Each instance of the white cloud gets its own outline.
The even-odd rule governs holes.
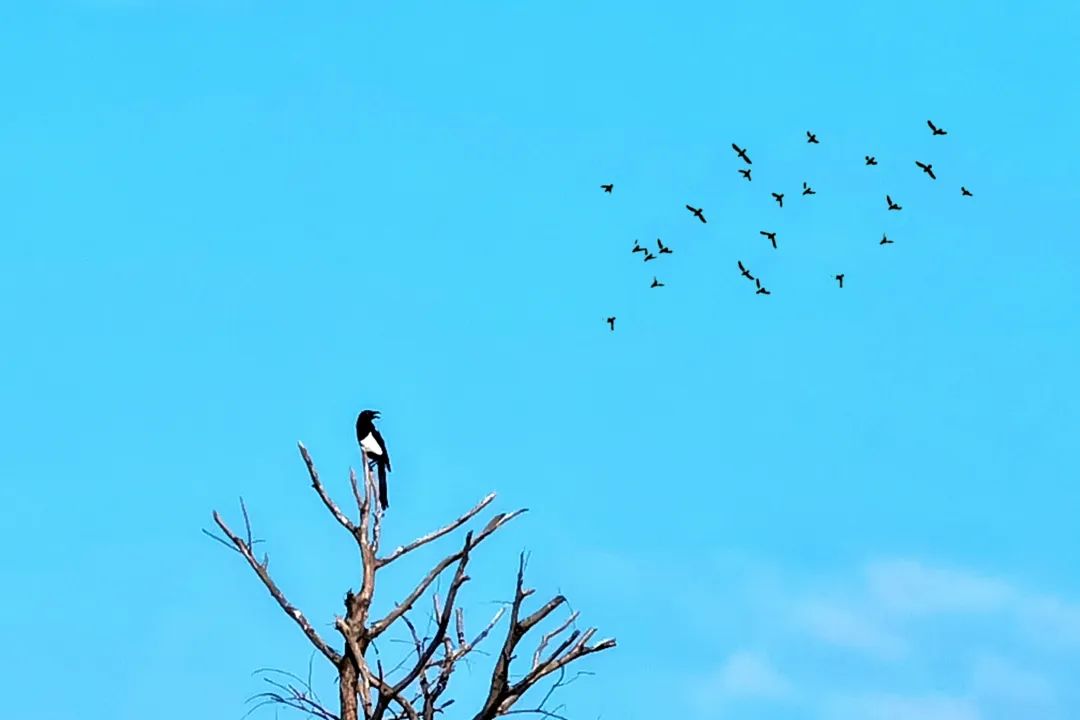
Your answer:
[[[906,644],[903,638],[883,628],[868,618],[851,609],[820,600],[811,600],[798,605],[795,610],[796,621],[809,633],[820,640],[833,645],[866,653],[882,659],[894,659],[906,654]]]
[[[987,699],[997,706],[1003,702],[1018,706],[1029,708],[1045,706],[1054,702],[1055,698],[1053,687],[1049,681],[1039,674],[1023,668],[1001,657],[990,655],[978,658],[973,665],[971,683],[972,691],[975,696]]]
[[[791,682],[771,665],[767,658],[757,653],[746,651],[740,651],[729,656],[710,683],[709,691],[725,697],[747,697],[773,699],[788,697],[794,692]]]
[[[873,694],[867,695],[841,698],[833,702],[825,716],[831,720],[978,720],[982,717],[977,706],[970,700],[963,698],[943,696],[907,696],[891,694]]]
[[[887,560],[870,563],[865,570],[868,589],[874,600],[887,611],[913,615],[952,613],[982,613],[1002,610],[1014,600],[1017,593],[1008,583],[952,568],[931,567],[915,560]]]

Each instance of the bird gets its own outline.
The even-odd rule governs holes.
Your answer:
[[[879,243],[880,245],[891,244],[895,242],[893,241],[888,239],[886,235],[886,234],[883,233],[883,237]]]
[[[931,120],[927,120],[927,123],[932,132],[933,135],[947,135],[947,132],[943,129],[937,127]]]
[[[751,174],[752,168],[745,169],[739,169],[738,172],[744,176],[748,181],[752,181]]]
[[[650,260],[655,259],[656,256],[647,250],[645,250],[645,253],[644,262],[646,262]]]
[[[803,185],[803,195],[809,195],[816,194],[816,191],[809,187],[807,183],[804,180]]]
[[[647,252],[645,248],[641,247],[638,241],[636,239],[632,250],[632,254],[634,252]]]
[[[695,208],[688,204],[685,206],[689,210],[703,223],[707,222],[704,216],[701,208]]]
[[[746,164],[752,164],[751,161],[745,151],[747,150],[739,148],[736,143],[732,143],[732,147],[737,153],[740,158],[743,159]]]
[[[757,289],[755,294],[760,294],[767,295],[772,294],[766,288],[762,286],[759,279],[755,278],[756,286],[757,284]]]
[[[738,261],[738,266],[741,272],[741,275],[751,280],[755,279],[741,261]]]
[[[782,209],[783,203],[783,199],[784,195],[773,192],[772,195],[776,200]]]
[[[867,155],[865,157],[865,164],[868,166],[877,165],[876,157]]]
[[[614,331],[615,327],[615,320],[616,320],[615,316],[611,316],[611,317],[606,318],[605,322],[610,326],[611,331]]]
[[[817,140],[817,136],[809,131],[807,131],[806,134],[808,138],[807,142],[813,144],[819,144],[819,141]]]
[[[613,188],[613,184],[602,184],[601,187],[606,193],[612,193]]]
[[[915,164],[931,177],[931,179],[937,179],[932,169],[932,164],[924,164],[918,161],[915,161]]]
[[[888,205],[888,210],[895,210],[897,211],[902,210],[902,206],[899,205],[893,202],[890,196],[886,194],[886,198]]]
[[[364,410],[357,416],[356,427],[356,434],[358,442],[362,450],[370,459],[368,460],[369,468],[374,464],[378,470],[380,504],[384,512],[388,507],[386,473],[391,470],[390,458],[383,437],[375,427],[373,421],[380,417],[380,412],[373,410]]]
[[[672,250],[668,247],[663,244],[660,238],[657,238],[657,242],[659,249],[659,254],[672,254]]]
[[[654,277],[652,283],[649,287],[654,288],[663,287],[664,283],[659,282],[655,276]]]
[[[836,275],[835,276],[836,281],[837,280],[839,284],[839,288],[841,288],[842,290],[843,284],[844,275],[845,274],[841,273]]]
[[[962,196],[973,196],[972,194],[966,187],[962,186],[961,188]]]
[[[776,232],[761,231],[758,232],[769,239],[774,249],[778,248],[777,247],[776,238]]]

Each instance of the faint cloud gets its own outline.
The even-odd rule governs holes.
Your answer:
[[[1055,694],[1052,684],[1040,674],[1024,669],[1013,663],[997,656],[983,656],[976,660],[972,672],[971,686],[974,695],[994,701],[999,704],[1003,701],[1028,708],[1052,704],[1055,700]]]
[[[875,601],[888,611],[914,615],[949,613],[979,613],[999,611],[1013,601],[1017,593],[1009,584],[969,572],[949,568],[931,567],[914,560],[887,560],[870,563],[865,571],[868,589]]]
[[[982,716],[977,706],[969,699],[944,696],[908,696],[889,694],[872,694],[859,696],[840,698],[832,703],[825,716],[831,720],[979,720]]]
[[[906,642],[901,638],[854,610],[824,601],[811,600],[798,605],[795,611],[795,619],[804,629],[819,640],[837,646],[866,653],[884,659],[897,659],[906,653]]]
[[[787,678],[774,668],[764,656],[750,651],[740,651],[729,656],[710,684],[710,691],[726,697],[748,697],[770,699],[789,697],[793,692],[793,685]]]

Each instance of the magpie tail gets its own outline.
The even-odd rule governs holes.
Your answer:
[[[379,487],[379,491],[381,507],[385,511],[389,507],[387,491],[386,466],[382,463],[378,463]]]

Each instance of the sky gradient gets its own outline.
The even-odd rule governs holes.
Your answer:
[[[393,459],[385,545],[408,541],[497,490],[495,509],[531,508],[478,556],[463,600],[475,627],[512,593],[516,552],[530,550],[529,582],[542,595],[559,592],[619,648],[586,661],[588,676],[561,694],[569,717],[773,720],[999,720],[1079,717],[1080,591],[1076,438],[1080,429],[1077,140],[1080,7],[1068,2],[571,3],[301,3],[218,0],[42,0],[9,8],[0,27],[1,141],[0,390],[1,662],[9,716],[49,720],[241,718],[265,665],[305,673],[311,648],[238,558],[200,534],[215,507],[236,523],[243,494],[280,585],[328,637],[346,588],[356,585],[353,548],[311,491],[295,442],[304,441],[332,490],[345,501],[356,412],[375,407]],[[419,560],[382,586],[384,608],[406,593]],[[660,238],[675,251],[644,266],[630,246]],[[762,276],[773,295],[756,297],[735,260]],[[743,181],[731,141],[749,149],[755,179]],[[489,665],[477,660],[462,703]],[[703,206],[706,226],[683,208]],[[934,182],[913,161],[933,162]],[[928,117],[950,133],[932,138]],[[777,251],[759,229],[778,231]],[[886,212],[886,192],[905,208]]]

